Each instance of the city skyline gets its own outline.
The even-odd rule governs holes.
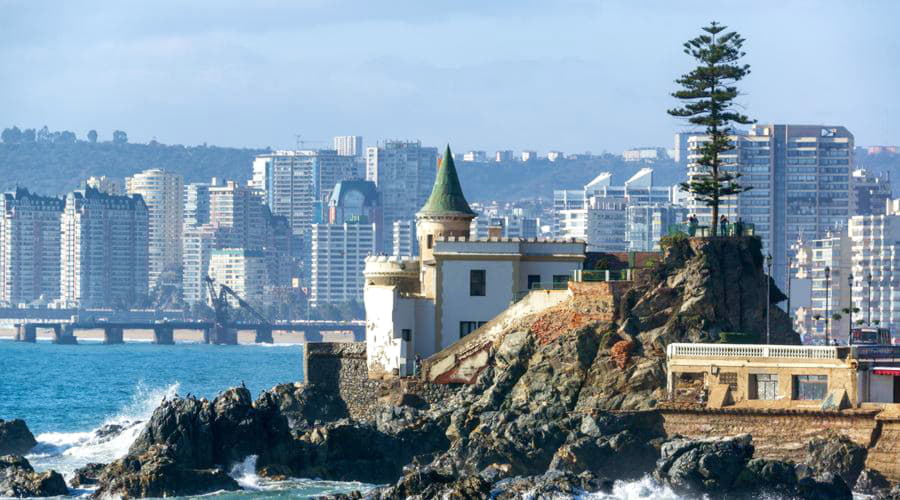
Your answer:
[[[855,131],[861,145],[896,144],[898,104],[885,99],[900,82],[900,73],[889,64],[900,52],[897,41],[885,35],[900,8],[889,2],[867,3],[864,10],[845,3],[780,2],[777,16],[764,6],[735,14],[726,7],[709,7],[702,3],[633,5],[592,2],[536,3],[498,2],[485,6],[468,2],[378,7],[359,2],[290,4],[275,2],[249,10],[236,2],[188,6],[168,2],[150,9],[109,4],[88,12],[64,4],[49,12],[38,4],[10,2],[5,11],[9,29],[0,30],[0,55],[11,62],[0,86],[0,101],[12,125],[74,130],[81,138],[92,128],[108,139],[116,128],[127,131],[132,141],[287,148],[295,146],[297,133],[313,148],[326,147],[332,135],[355,134],[370,138],[417,138],[425,144],[456,144],[456,151],[510,149],[615,152],[639,145],[671,145],[671,134],[684,126],[663,113],[672,105],[673,82],[690,64],[680,45],[713,18],[746,36],[747,61],[754,68],[741,101],[759,121],[786,123],[840,123]],[[65,93],[46,88],[66,81]],[[50,67],[56,68],[53,79],[46,78]],[[262,114],[270,118],[246,124]]]

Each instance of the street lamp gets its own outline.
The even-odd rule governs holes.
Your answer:
[[[830,306],[830,277],[831,271],[829,266],[824,267],[825,279],[825,289],[826,293],[825,308],[825,345],[829,345],[830,336],[829,335],[829,321],[831,313]]]
[[[854,306],[853,299],[853,282],[854,278],[852,272],[848,276],[849,296],[848,319],[849,319],[848,330],[848,345],[852,345],[853,313]]]
[[[770,344],[770,337],[771,325],[770,316],[771,292],[772,270],[773,258],[770,252],[766,257],[767,269],[767,286],[766,309],[766,344]]]
[[[867,326],[871,326],[871,304],[872,274],[868,273],[866,277],[868,287],[867,288],[867,313],[866,322]]]

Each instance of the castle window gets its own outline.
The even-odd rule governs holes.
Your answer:
[[[402,329],[401,332],[403,341],[409,342],[411,341],[412,333],[411,329]]]
[[[428,235],[427,236],[427,249],[432,249],[433,245],[433,242],[434,236],[430,234]]]
[[[719,374],[719,384],[727,384],[732,392],[737,392],[737,372],[723,372]]]
[[[535,289],[540,287],[540,278],[541,278],[539,274],[532,275],[527,275],[527,289],[530,290]]]
[[[470,296],[486,296],[486,270],[470,270]]]

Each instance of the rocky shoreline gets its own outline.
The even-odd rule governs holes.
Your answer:
[[[155,497],[198,494],[241,487],[227,472],[250,456],[256,456],[256,473],[269,478],[307,477],[388,485],[340,498],[516,498],[527,494],[539,497],[610,491],[615,480],[635,480],[649,476],[681,495],[707,495],[712,498],[755,498],[765,494],[789,498],[848,499],[853,489],[886,499],[900,499],[900,489],[872,470],[865,469],[866,449],[836,434],[809,442],[801,464],[755,457],[752,435],[742,435],[693,440],[665,434],[656,404],[665,394],[664,351],[669,342],[713,341],[720,331],[763,331],[767,284],[756,239],[674,242],[656,267],[649,269],[628,293],[615,321],[572,321],[591,314],[571,315],[567,326],[546,330],[552,318],[526,317],[499,336],[490,350],[490,362],[474,382],[426,402],[420,398],[387,397],[362,416],[351,418],[347,403],[334,388],[321,384],[284,384],[262,393],[254,401],[246,388],[231,388],[212,400],[178,397],[163,401],[124,457],[105,465],[93,465],[75,474],[79,484],[97,484],[94,496]],[[0,473],[0,491],[22,496],[15,485],[58,481],[38,478],[15,458]],[[772,315],[773,334],[781,342],[797,341],[785,315]],[[567,306],[580,313],[590,308],[590,303],[578,302]]]

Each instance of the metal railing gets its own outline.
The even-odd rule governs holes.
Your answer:
[[[620,270],[573,270],[573,281],[578,282],[630,281],[633,279],[633,269],[622,269]]]
[[[677,223],[669,226],[668,231],[669,235],[682,234],[693,237],[707,237],[711,236],[711,231],[710,226],[702,225],[694,225],[686,223]],[[755,227],[753,223],[739,222],[734,223],[719,224],[719,236],[751,236],[755,235]]]

